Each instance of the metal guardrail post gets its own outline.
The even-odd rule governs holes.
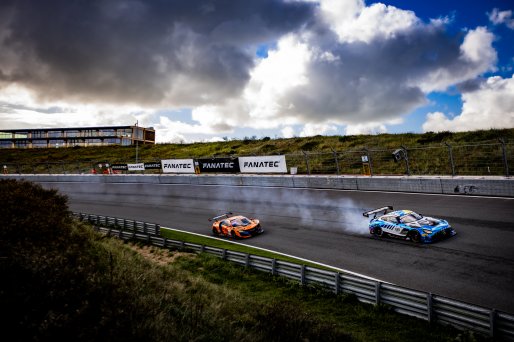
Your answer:
[[[495,332],[496,314],[496,310],[494,309],[492,309],[490,313],[490,318],[489,323],[490,329],[489,333],[490,337],[494,337],[495,336]]]
[[[227,255],[227,251],[226,249],[222,249],[222,260],[226,260]]]
[[[445,142],[445,144],[448,148],[449,158],[451,169],[452,176],[455,176],[455,166],[453,156],[452,146],[449,143]]]
[[[379,305],[381,300],[380,295],[381,286],[381,282],[379,281],[378,280],[375,284],[375,305]]]
[[[305,285],[306,281],[305,272],[305,265],[301,265],[301,267],[300,282],[302,286]]]
[[[250,255],[248,252],[245,256],[245,267],[249,267],[250,265]]]
[[[432,293],[427,293],[427,319],[428,323],[432,323],[433,321],[433,298]]]
[[[271,273],[273,276],[276,275],[276,259],[272,259],[271,264]]]
[[[339,295],[340,291],[340,274],[337,272],[336,271],[335,278],[335,294],[338,295]]]

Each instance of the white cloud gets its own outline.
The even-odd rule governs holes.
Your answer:
[[[423,131],[463,131],[494,128],[510,128],[514,127],[514,77],[504,79],[498,76],[488,78],[477,90],[462,93],[462,97],[463,105],[461,113],[453,118],[448,118],[444,113],[438,112],[429,113],[423,126]]]
[[[346,135],[353,135],[368,134],[372,134],[385,133],[387,130],[385,125],[381,123],[374,122],[370,122],[368,123],[349,125],[346,128],[345,136]]]
[[[342,0],[322,0],[320,3],[322,17],[329,23],[331,27],[337,34],[340,41],[349,43],[360,41],[368,43],[377,37],[386,38],[394,37],[397,33],[408,30],[420,23],[414,12],[399,9],[393,6],[387,6],[381,3],[376,3],[366,7],[364,1],[358,0],[340,1]]]
[[[482,26],[478,28],[468,31],[459,49],[460,53],[458,57],[450,66],[446,65],[437,66],[421,77],[412,83],[413,86],[418,86],[426,93],[434,91],[443,91],[451,85],[473,79],[487,71],[494,71],[497,60],[497,53],[493,46],[494,35]]]
[[[514,18],[512,18],[512,11],[510,10],[501,11],[497,8],[494,8],[492,12],[489,14],[489,18],[492,23],[496,25],[504,24],[509,28],[514,30]]]
[[[295,132],[294,128],[293,128],[289,126],[285,126],[281,131],[282,137],[285,138],[291,138],[295,136]]]
[[[326,135],[329,133],[335,134],[337,131],[337,126],[330,124],[318,124],[308,123],[304,125],[303,129],[300,134],[301,137],[305,137],[319,135]]]

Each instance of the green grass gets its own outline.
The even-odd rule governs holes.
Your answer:
[[[160,233],[162,237],[175,240],[201,245],[224,249],[268,258],[280,260],[297,264],[304,265],[321,269],[333,271],[337,271],[336,269],[320,265],[304,260],[264,250],[250,246],[234,243],[217,238],[211,238],[206,236],[202,236],[180,231],[168,229],[161,227]],[[258,238],[258,236],[254,238]]]

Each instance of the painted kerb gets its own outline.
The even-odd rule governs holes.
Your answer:
[[[200,253],[208,253],[243,266],[285,277],[298,282],[302,285],[317,285],[337,294],[342,293],[353,294],[362,302],[378,305],[382,303],[391,306],[396,312],[416,317],[431,322],[437,322],[454,326],[461,329],[467,329],[497,338],[514,340],[514,315],[432,294],[402,287],[392,284],[368,279],[357,275],[344,272],[333,272],[312,267],[249,254],[176,240],[160,237],[160,226],[156,224],[105,216],[81,213],[72,213],[79,219],[93,224],[98,231],[125,240],[133,239],[149,243],[162,248],[173,249],[185,249]]]

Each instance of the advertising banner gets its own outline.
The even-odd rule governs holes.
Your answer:
[[[138,163],[136,164],[127,164],[128,171],[144,171],[144,163]]]
[[[144,166],[145,170],[156,169],[161,169],[161,163],[159,162],[155,162],[151,163],[144,163]]]
[[[195,173],[194,164],[193,159],[169,159],[167,160],[161,160],[162,169],[163,173]]]
[[[115,170],[118,171],[127,171],[128,169],[128,165],[126,164],[113,164],[112,163],[111,168],[114,172]]]
[[[239,157],[239,162],[240,172],[245,173],[287,173],[286,160],[284,155],[279,155],[275,156],[267,156],[245,157]]]
[[[237,173],[240,171],[238,162],[237,158],[212,158],[210,159],[198,159],[196,160],[199,164],[200,173]]]

